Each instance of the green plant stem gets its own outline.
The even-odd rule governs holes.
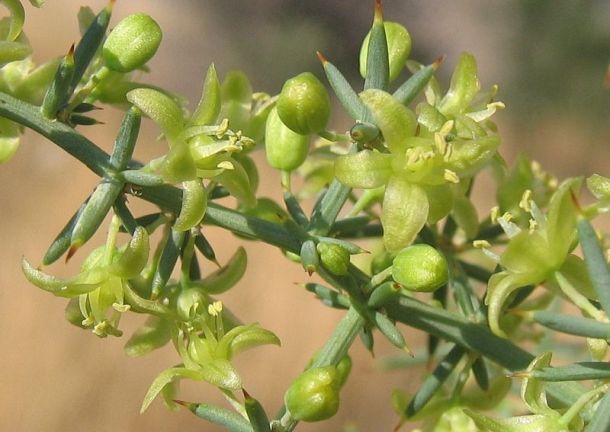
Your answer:
[[[337,364],[347,353],[349,348],[356,338],[361,329],[364,324],[364,319],[352,306],[344,316],[335,329],[333,333],[321,350],[320,350],[310,367],[322,367]],[[283,431],[288,432],[293,431],[298,423],[286,410],[280,422]]]
[[[402,298],[399,304],[385,305],[389,316],[397,321],[455,343],[469,350],[479,353],[510,371],[517,371],[526,369],[529,364],[534,359],[533,355],[517,346],[507,339],[497,337],[484,325],[473,323],[464,318],[440,309],[434,308],[413,298]],[[582,395],[582,387],[572,384],[556,382],[548,385],[548,394],[558,403],[564,406],[571,406]]]
[[[386,306],[390,318],[455,343],[490,359],[512,371],[525,370],[534,357],[508,340],[493,335],[485,325],[470,322],[464,318],[430,306],[411,298],[402,298],[400,303]],[[75,130],[62,123],[45,119],[37,107],[0,92],[0,115],[38,132],[80,161],[100,177],[105,176],[110,169],[109,155]],[[289,251],[298,253],[302,241],[298,236],[283,226],[240,213],[216,204],[210,203],[203,222],[215,225],[239,234],[244,234]],[[325,364],[335,360],[347,350],[362,327],[365,320],[351,307],[321,352],[315,365]],[[166,185],[158,187],[147,187],[134,191],[134,195],[168,210],[176,212],[181,208],[182,193],[179,189]],[[578,385],[563,383],[549,383],[548,392],[557,401],[566,406],[573,404],[583,392]],[[350,266],[350,274],[361,287],[367,284],[371,279],[354,266]],[[327,221],[327,225],[331,225],[338,210]]]
[[[4,93],[0,92],[0,117],[4,117],[31,129],[50,140],[71,155],[80,161],[100,177],[106,176],[110,168],[109,155],[85,137],[66,124],[56,121],[45,119],[39,111],[39,107],[29,104]]]

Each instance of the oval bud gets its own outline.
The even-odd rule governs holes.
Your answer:
[[[343,275],[347,274],[349,263],[350,265],[350,253],[343,247],[337,244],[327,243],[318,243],[317,248],[322,264],[332,273],[338,275]]]
[[[274,168],[287,171],[291,171],[299,167],[305,160],[308,153],[309,137],[294,132],[282,122],[275,107],[270,113],[266,123],[265,140],[266,152],[266,156],[269,163]]]
[[[434,291],[448,282],[448,266],[445,257],[436,249],[426,244],[416,244],[408,247],[399,252],[393,261],[392,268],[392,276],[395,281],[403,285],[411,291],[428,292]]]
[[[301,263],[306,272],[310,275],[317,271],[317,266],[318,268],[320,258],[315,243],[311,240],[306,240],[302,245],[300,252]]]
[[[338,411],[339,405],[339,391],[341,383],[341,378],[336,368],[332,366],[314,368],[306,370],[291,384],[284,397],[286,407],[294,419],[301,421],[311,422],[323,420],[330,418]]]
[[[395,22],[384,22],[385,31],[388,48],[388,57],[389,63],[390,81],[395,80],[400,74],[404,68],[406,62],[411,50],[411,38],[406,28],[400,24]],[[366,77],[366,72],[370,32],[368,33],[363,42],[360,53],[360,73],[363,78]]]
[[[321,82],[312,73],[306,72],[294,77],[286,81],[279,96],[277,103],[277,111],[283,123],[293,131],[299,134],[304,135],[320,132],[326,128],[330,114],[330,100],[327,91]]]
[[[151,59],[156,52],[160,44],[162,37],[162,33],[158,24],[149,15],[139,13],[130,15],[120,21],[108,36],[103,46],[103,57],[106,65],[109,69],[120,72],[125,73],[129,72],[142,66]]]

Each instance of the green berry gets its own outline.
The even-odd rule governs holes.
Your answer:
[[[348,251],[340,245],[329,243],[319,243],[317,246],[317,250],[320,256],[320,259],[325,268],[334,274],[339,275],[343,275],[347,274],[349,263],[350,265],[350,255]]]
[[[285,404],[287,409],[295,420],[310,422],[325,420],[335,415],[339,407],[339,391],[341,383],[341,378],[336,368],[332,366],[314,368],[306,370],[291,384],[284,397]]]
[[[266,156],[270,165],[274,168],[286,171],[291,171],[299,167],[305,160],[308,154],[309,138],[308,136],[296,133],[283,123],[278,114],[275,108],[270,112],[266,124],[265,138]]]
[[[392,269],[392,276],[395,281],[405,286],[408,290],[422,292],[430,292],[434,291],[448,282],[448,266],[445,257],[436,249],[426,244],[416,244],[408,247],[400,251],[393,260]]]
[[[302,135],[306,135],[320,132],[326,128],[330,114],[330,100],[327,91],[320,81],[312,73],[306,72],[286,81],[279,96],[277,103],[277,111],[283,123],[293,131]]]
[[[149,16],[145,14],[140,13],[130,15],[123,19],[111,32],[108,36],[103,46],[103,56],[106,66],[110,69],[118,72],[125,73],[129,72],[142,66],[151,59],[156,52],[160,44],[162,37],[162,33],[158,24]]]

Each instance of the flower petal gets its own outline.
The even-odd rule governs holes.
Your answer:
[[[377,125],[381,131],[387,146],[392,153],[399,153],[404,147],[404,139],[414,135],[417,124],[416,116],[411,110],[407,108],[391,95],[381,90],[373,89],[369,89],[360,94],[361,99],[371,112]]]
[[[464,112],[468,107],[479,90],[480,86],[477,74],[477,64],[475,59],[471,54],[464,52],[461,55],[458,63],[453,73],[451,80],[450,89],[440,103],[439,109],[444,115]]]
[[[502,337],[507,337],[506,333],[500,328],[500,320],[504,305],[509,296],[515,291],[520,288],[535,283],[529,274],[515,274],[504,271],[495,274],[490,278],[485,302],[488,306],[488,320],[491,331],[495,334]]]
[[[407,246],[413,242],[427,220],[429,208],[428,198],[424,189],[417,185],[410,183],[397,175],[390,178],[390,179],[385,191],[382,209],[381,220],[384,231],[383,239],[386,249],[391,252],[397,251]]]
[[[534,275],[533,278],[538,280],[535,282],[541,282],[550,271],[554,270],[550,256],[552,252],[546,238],[538,231],[531,233],[527,231],[522,231],[511,239],[506,249],[502,255],[500,263],[504,268],[511,272],[518,273],[528,273]]]
[[[201,378],[213,385],[222,389],[235,390],[239,389],[241,386],[241,379],[235,369],[230,363],[229,361],[222,359],[215,359],[210,362],[201,365]]]
[[[169,96],[165,93],[155,89],[149,88],[137,88],[127,93],[127,100],[140,109],[146,115],[158,124],[168,138],[173,143],[174,139],[178,136],[183,127],[183,119],[181,107]]]
[[[544,389],[544,381],[534,378],[525,377],[523,381],[521,389],[521,398],[531,412],[537,414],[545,415],[553,411],[549,408],[546,397],[546,393]],[[547,352],[535,358],[528,366],[527,370],[528,372],[550,366],[552,356],[552,352]]]
[[[136,330],[124,347],[125,351],[129,357],[134,357],[141,356],[161,347],[168,343],[171,339],[170,321],[154,316],[148,318],[143,326]]]
[[[547,215],[547,237],[552,254],[552,258],[556,265],[561,265],[571,248],[576,235],[576,210],[572,198],[572,194],[578,194],[582,182],[582,178],[571,178],[563,182],[558,188],[551,198]]]
[[[340,156],[335,160],[335,177],[342,183],[351,187],[368,189],[378,187],[384,185],[389,180],[391,173],[391,165],[392,155],[366,150],[355,154]]]
[[[144,398],[140,411],[141,413],[145,411],[156,397],[166,385],[170,384],[175,378],[187,378],[195,380],[202,380],[203,378],[202,372],[181,367],[166,369],[157,376],[153,382]]]

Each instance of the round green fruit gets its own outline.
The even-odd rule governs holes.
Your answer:
[[[151,59],[156,52],[160,44],[162,37],[162,33],[160,28],[156,21],[146,14],[139,13],[128,16],[118,23],[108,36],[103,46],[103,56],[106,66],[110,69],[122,73],[126,73],[136,69],[142,66]]]
[[[395,281],[401,284],[408,290],[420,292],[430,292],[434,291],[448,282],[448,266],[445,257],[436,249],[426,244],[416,244],[408,247],[400,251],[393,260],[392,267],[392,276]]]
[[[303,135],[317,133],[325,129],[328,123],[330,115],[330,100],[327,91],[321,82],[312,73],[306,72],[286,81],[279,96],[277,103],[277,111],[283,123],[296,133]]]

